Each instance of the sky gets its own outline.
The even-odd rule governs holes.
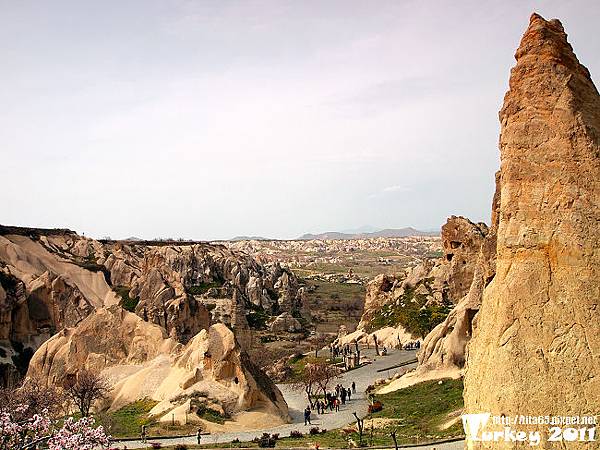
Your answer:
[[[0,0],[0,223],[20,226],[69,228],[93,237],[224,239],[243,234],[292,239],[304,233],[340,230],[359,227],[438,229],[451,214],[489,223],[495,170],[499,167],[498,115],[519,41],[534,10],[549,18],[560,18],[578,57],[596,80],[600,77],[600,1],[451,0],[298,0],[192,1],[188,0],[20,1]]]

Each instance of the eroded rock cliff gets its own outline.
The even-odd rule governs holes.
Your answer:
[[[201,331],[184,345],[167,336],[163,328],[145,321],[135,314],[127,312],[117,305],[98,309],[75,327],[64,329],[44,343],[32,358],[28,374],[59,386],[83,368],[102,375],[110,382],[112,389],[107,406],[115,410],[136,400],[148,398],[159,402],[151,413],[161,418],[167,411],[169,420],[176,415],[176,420],[188,420],[179,416],[178,411],[184,413],[202,407],[208,407],[235,420],[236,416],[250,409],[268,416],[274,421],[284,422],[288,417],[287,406],[278,388],[259,370],[251,362],[238,344],[232,331],[222,324],[215,324]]]
[[[72,327],[100,308],[118,304],[142,318],[163,328],[167,335],[184,344],[213,323],[222,323],[233,329],[241,345],[249,344],[249,328],[256,325],[252,318],[288,313],[295,316],[306,315],[297,281],[292,273],[278,265],[261,265],[248,255],[219,246],[204,243],[146,242],[100,242],[80,236],[68,230],[43,230],[0,226],[0,368],[0,381],[2,385],[15,383],[25,374],[30,356],[48,338],[65,327]]]
[[[402,342],[423,338],[438,324],[443,320],[454,305],[467,294],[472,283],[479,252],[488,234],[488,227],[482,223],[475,224],[464,217],[451,216],[443,226],[441,235],[444,255],[440,258],[425,260],[420,264],[397,276],[380,275],[373,279],[367,286],[364,311],[357,329],[371,333],[384,328],[388,336],[390,327],[397,328],[398,336],[391,345],[395,346]]]
[[[473,327],[473,322],[480,308],[484,289],[493,279],[495,275],[496,245],[496,237],[498,222],[498,212],[500,201],[499,178],[500,172],[496,173],[496,191],[493,198],[492,207],[491,227],[487,229],[483,240],[478,239],[476,245],[479,249],[477,254],[469,253],[470,265],[473,269],[469,289],[453,308],[444,321],[435,327],[426,337],[418,354],[419,365],[415,374],[416,378],[423,375],[428,371],[438,372],[441,377],[449,376],[456,377],[461,376],[466,360],[466,346],[472,337]],[[460,277],[459,283],[464,283],[464,277]]]
[[[489,412],[495,415],[596,415],[600,409],[600,323],[597,316],[600,294],[600,98],[587,69],[579,63],[558,20],[546,20],[534,13],[515,56],[517,62],[511,73],[510,86],[500,113],[501,128],[500,143],[501,160],[499,221],[497,235],[496,275],[484,292],[481,308],[476,320],[473,338],[469,344],[465,380],[465,408],[468,413]],[[563,444],[547,442],[548,426],[525,427],[542,432],[543,448],[563,448]],[[488,443],[489,448],[512,448],[518,446],[513,443]],[[569,442],[569,448],[589,448],[585,442]],[[471,443],[474,448],[484,447],[484,443]]]

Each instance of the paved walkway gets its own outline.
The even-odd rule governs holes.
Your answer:
[[[329,430],[343,427],[356,421],[353,415],[354,411],[361,417],[367,415],[368,402],[365,392],[366,388],[378,378],[386,378],[400,369],[392,369],[378,373],[377,371],[415,358],[416,351],[392,350],[384,357],[374,357],[374,350],[363,349],[362,353],[370,358],[374,358],[373,363],[344,373],[337,379],[332,382],[332,388],[339,383],[349,388],[353,380],[356,384],[357,394],[353,394],[350,401],[340,407],[340,412],[328,412],[323,415],[317,415],[315,410],[311,418],[312,425],[320,428]],[[305,432],[311,427],[304,425],[303,412],[307,404],[305,393],[296,391],[286,384],[280,384],[279,387],[288,405],[292,423],[261,430],[219,433],[202,436],[202,444],[213,444],[227,442],[237,439],[243,442],[259,437],[264,433],[278,433],[282,437],[287,437],[293,429]],[[193,437],[159,439],[159,441],[163,446],[174,445],[178,443],[195,444],[197,439]],[[139,441],[116,442],[121,449],[125,444],[128,449],[139,448],[145,448],[149,446]],[[434,446],[438,449],[451,450],[463,448],[464,443],[460,446]],[[405,367],[414,367],[414,363]]]

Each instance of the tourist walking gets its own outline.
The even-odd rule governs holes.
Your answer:
[[[146,425],[142,425],[141,430],[141,436],[140,434],[141,441],[142,443],[146,443],[147,438],[146,435]]]
[[[197,445],[200,445],[201,441],[201,430],[199,427],[196,434],[197,440]]]
[[[347,396],[349,402],[351,398],[351,389],[349,388],[347,388]]]
[[[352,392],[355,393],[356,393],[356,385],[354,381],[353,381],[351,386],[352,388]]]
[[[307,425],[311,424],[311,411],[309,406],[308,405],[304,411],[304,421],[305,425]]]

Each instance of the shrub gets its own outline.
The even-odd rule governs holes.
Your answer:
[[[227,417],[212,409],[207,407],[206,405],[199,405],[196,412],[197,416],[205,420],[216,423],[220,424],[224,424]]]
[[[214,280],[209,282],[201,282],[196,285],[192,285],[186,288],[187,293],[191,295],[201,295],[207,293],[211,289],[217,289],[221,288],[224,284]]]
[[[320,433],[320,431],[319,427],[311,427],[309,431],[309,434],[312,435],[316,435]]]
[[[246,313],[246,317],[249,327],[253,329],[266,329],[266,324],[270,316],[265,312],[263,308],[252,305],[249,307],[250,311]]]
[[[426,278],[413,287],[406,287],[405,291],[396,301],[383,305],[372,318],[369,324],[367,331],[373,331],[388,326],[393,326],[402,325],[407,331],[420,336],[426,336],[431,330],[445,319],[453,306],[445,302],[440,305],[427,305],[427,295],[419,292],[417,288],[421,287],[425,287],[427,291],[431,292],[431,288],[432,278]]]
[[[276,440],[268,433],[263,433],[261,437],[258,442],[258,446],[261,448],[274,448],[275,446],[275,442]]]
[[[151,448],[154,449],[158,449],[162,448],[162,444],[158,442],[154,442],[150,443]]]
[[[114,286],[113,289],[121,298],[120,304],[122,308],[130,312],[135,312],[136,307],[139,302],[139,297],[130,298],[129,293],[131,288],[128,286]]]
[[[174,448],[176,450],[188,450],[188,449],[187,445],[183,444],[176,444]]]
[[[302,438],[304,436],[303,433],[297,430],[292,430],[290,433],[290,437],[293,438]]]

